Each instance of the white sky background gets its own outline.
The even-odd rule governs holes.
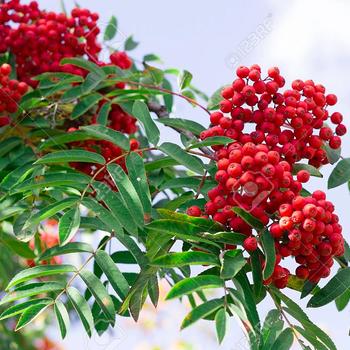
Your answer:
[[[240,1],[236,0],[208,1],[192,1],[178,0],[172,3],[159,0],[137,1],[108,1],[80,0],[80,5],[101,13],[101,22],[105,24],[113,13],[118,17],[120,30],[127,36],[131,34],[142,43],[133,54],[141,58],[143,54],[156,53],[162,58],[167,67],[186,68],[194,74],[194,84],[209,94],[233,79],[233,65],[260,63],[265,70],[270,66],[279,66],[288,83],[297,78],[312,79],[325,85],[329,91],[337,94],[339,102],[336,108],[344,114],[345,122],[350,130],[349,104],[350,50],[350,2],[345,0],[298,0],[292,1],[262,0]],[[130,329],[123,329],[124,334],[122,342],[111,346],[98,344],[96,339],[88,343],[80,329],[65,342],[67,349],[85,349],[98,350],[137,349],[136,345],[142,337],[144,342],[152,341],[163,345],[162,349],[171,349],[168,340],[177,337],[179,321],[184,314],[170,316],[176,320],[152,336]],[[350,309],[338,313],[333,304],[318,310],[308,310],[313,320],[330,333],[340,350],[349,348],[348,330],[350,326]],[[345,185],[329,191],[328,197],[335,203],[347,240],[350,226],[348,205],[349,195],[347,189]],[[195,349],[218,349],[207,328],[200,323],[190,330],[182,333],[182,337],[196,345]],[[207,115],[177,100],[176,116],[194,119],[207,125]],[[241,338],[241,332],[234,325],[229,333],[221,349],[238,350],[245,348],[235,342]],[[319,188],[325,190],[329,171],[328,167],[323,170],[325,176],[324,180],[314,180],[308,188],[313,189]],[[59,1],[39,0],[40,6],[56,10],[60,8]],[[348,135],[343,148],[343,156],[349,156],[349,139]],[[175,135],[167,130],[164,138],[174,139]],[[70,9],[74,2],[66,0],[66,6]],[[178,313],[185,311],[175,308],[171,312]]]

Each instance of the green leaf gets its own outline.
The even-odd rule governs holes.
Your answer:
[[[26,223],[23,228],[23,230],[28,229],[26,228],[32,227],[39,224],[42,221],[46,219],[51,217],[57,213],[65,209],[74,205],[76,205],[78,198],[73,197],[69,197],[57,202],[56,202],[52,204],[45,207],[38,212],[29,217]]]
[[[286,328],[278,337],[272,347],[273,350],[289,350],[291,347],[293,343],[294,339],[293,332],[291,328]]]
[[[309,172],[311,176],[322,178],[323,178],[323,176],[321,172],[316,168],[314,166],[307,164],[297,163],[293,165],[293,175],[295,175],[301,170],[305,170]]]
[[[187,153],[182,148],[175,144],[167,142],[164,142],[159,148],[160,150],[189,169],[199,174],[204,174],[204,165],[202,161],[200,159],[193,156]]]
[[[311,298],[307,305],[309,307],[320,307],[325,305],[329,303],[334,300],[345,292],[349,289],[350,281],[350,268],[344,268],[339,270],[337,274],[321,289]]]
[[[19,284],[30,280],[36,278],[38,278],[60,274],[68,273],[77,271],[75,267],[71,265],[47,265],[43,266],[37,266],[30,268],[24,270],[20,272],[11,280],[6,288],[8,290],[13,287]]]
[[[162,84],[164,77],[164,71],[156,67],[150,65],[145,62],[143,63],[146,69],[146,74],[147,72],[150,76],[150,77],[155,85],[159,85]],[[165,93],[163,92],[158,90],[156,94]]]
[[[159,299],[159,288],[157,275],[154,275],[150,277],[148,284],[148,293],[152,303],[155,306],[153,307],[157,307]]]
[[[260,296],[262,291],[263,286],[262,269],[260,258],[258,251],[254,251],[251,255],[251,264],[253,280],[253,288],[254,294],[256,299],[259,299]]]
[[[90,244],[85,243],[81,242],[70,242],[62,246],[58,246],[60,245],[55,246],[44,251],[42,255],[39,257],[39,261],[47,260],[52,258],[53,257],[58,256],[75,253],[93,253],[93,249]]]
[[[197,106],[192,102],[195,101],[196,99],[196,97],[193,91],[188,89],[184,90],[182,90],[182,95],[187,97],[192,100],[194,100],[192,101],[187,101],[190,103],[194,106]]]
[[[109,282],[118,295],[123,299],[124,299],[127,294],[129,290],[129,285],[123,274],[120,271],[117,266],[112,259],[106,252],[102,250],[98,250],[95,255],[95,259],[97,263],[101,269],[105,274]]]
[[[203,228],[197,225],[177,220],[167,219],[160,219],[152,222],[146,226],[147,231],[153,231],[157,232],[157,235],[167,235],[170,239],[173,235],[177,239],[194,242],[199,242],[216,245],[219,249],[221,247],[207,238],[202,238],[201,232],[203,232]]]
[[[90,135],[87,134],[87,133],[80,130],[76,130],[78,131],[63,133],[65,134],[61,134],[54,136],[52,136],[43,142],[41,143],[39,148],[42,150],[55,146],[59,146],[63,144],[91,139]]]
[[[274,287],[273,292],[277,297],[283,301],[283,303],[289,308],[284,308],[284,310],[301,323],[306,330],[307,328],[309,333],[311,332],[320,339],[323,343],[327,345],[328,348],[332,350],[336,350],[336,346],[334,344],[332,340],[326,333],[313,323],[312,323],[307,315],[299,305],[275,288]]]
[[[12,188],[11,193],[15,193],[27,191],[37,189],[41,189],[43,190],[49,187],[61,187],[59,186],[67,187],[71,187],[83,190],[92,178],[84,174],[74,173],[67,173],[61,172],[59,173],[53,173],[47,174],[40,176],[36,176],[22,182]]]
[[[314,283],[308,280],[306,280],[302,288],[301,294],[301,298],[303,298],[312,293],[314,294],[313,292],[317,287],[318,286]]]
[[[127,151],[130,149],[129,141],[127,137],[123,134],[110,128],[106,127],[102,125],[91,125],[87,126],[84,126],[80,128],[85,131],[87,134],[95,138],[100,139],[107,141],[109,141],[114,144]]]
[[[273,238],[270,233],[266,228],[261,234],[260,238],[263,248],[265,256],[265,266],[263,270],[263,277],[264,279],[268,279],[272,274],[274,270],[276,258],[275,249],[275,243]]]
[[[80,226],[80,211],[79,206],[76,206],[76,207],[69,210],[62,216],[59,222],[59,240],[61,245],[64,245],[72,240],[78,231]]]
[[[328,189],[331,189],[339,186],[349,181],[350,179],[350,158],[346,158],[339,161],[339,162],[333,170],[328,180]]]
[[[213,275],[202,275],[198,276],[181,280],[174,285],[168,294],[166,298],[168,300],[181,297],[188,294],[206,289],[223,288],[224,284],[223,280],[217,276]]]
[[[341,153],[341,148],[337,149],[337,150],[330,148],[330,147],[326,142],[323,146],[323,148],[326,152],[327,156],[327,158],[330,164],[334,164],[340,159]]]
[[[173,107],[174,97],[172,94],[165,94],[163,97],[164,104],[168,112],[172,112]],[[172,91],[172,86],[169,80],[165,78],[163,78],[162,87],[167,90]]]
[[[143,208],[146,215],[150,215],[152,207],[151,204],[151,196],[149,188],[147,175],[145,170],[144,163],[142,158],[138,153],[132,152],[127,156],[126,161],[126,165],[128,170],[128,174],[131,181],[142,203]]]
[[[149,110],[147,106],[144,102],[140,101],[135,101],[133,105],[132,111],[132,115],[140,121],[144,128],[146,135],[148,139],[152,144],[157,145],[159,141],[160,135],[160,133],[158,128],[152,118],[150,114]]]
[[[91,337],[92,333],[92,331],[94,328],[94,322],[93,317],[91,311],[87,302],[77,289],[73,287],[68,287],[67,292],[68,297],[77,313],[78,314],[89,337]]]
[[[73,120],[78,118],[89,111],[92,107],[96,106],[96,105],[103,97],[101,94],[97,93],[91,93],[91,94],[84,97],[77,103],[72,112],[71,117]]]
[[[117,219],[113,216],[109,210],[108,210],[102,205],[95,200],[91,198],[84,198],[82,202],[82,204],[95,213],[96,217],[100,220],[105,224],[108,231],[113,232],[120,238],[121,235],[121,237],[125,236],[122,227]]]
[[[91,61],[85,60],[87,59],[81,58],[76,57],[74,58],[65,58],[61,60],[60,64],[62,65],[66,64],[70,64],[94,73],[98,75],[104,75],[104,73],[101,67]]]
[[[200,179],[189,176],[190,177],[185,177],[171,178],[170,180],[166,181],[159,186],[159,190],[170,189],[181,188],[181,189],[185,188],[194,189],[194,190],[198,189],[199,185],[200,185],[201,181]]]
[[[30,297],[35,295],[63,290],[65,287],[65,283],[53,282],[45,282],[43,283],[33,283],[19,287],[2,298],[0,302],[0,305],[24,298]]]
[[[115,321],[115,311],[113,301],[102,282],[91,272],[87,270],[83,270],[78,273],[83,280],[101,308],[106,316],[108,317],[108,321],[113,325]]]
[[[238,290],[237,292],[230,290],[230,294],[236,295],[239,294],[241,303],[242,303],[250,323],[251,323],[253,328],[250,331],[250,333],[256,333],[260,332],[260,322],[259,315],[257,309],[257,302],[254,296],[253,292],[252,287],[246,275],[242,269],[234,278],[233,281],[236,286]]]
[[[40,304],[33,305],[29,307],[25,310],[24,311],[19,319],[15,329],[17,331],[22,328],[29,324],[31,322],[45,310],[49,305],[49,303],[38,303]]]
[[[19,145],[22,144],[22,140],[20,138],[16,137],[10,137],[0,142],[0,157],[2,157]]]
[[[212,241],[217,242],[228,244],[238,245],[242,245],[244,241],[247,237],[244,235],[239,233],[226,231],[226,232],[209,233],[205,233],[201,234],[202,237],[208,239]]]
[[[97,123],[101,125],[106,126],[107,124],[108,118],[111,110],[112,104],[111,102],[105,102],[102,107],[101,107],[97,117]]]
[[[17,255],[27,259],[31,259],[35,258],[35,254],[29,246],[28,243],[23,242],[17,239],[13,236],[2,231],[0,231],[0,242],[10,249],[13,252]]]
[[[169,210],[162,208],[158,209],[157,208],[157,212],[161,218],[175,220],[185,222],[196,225],[196,226],[200,227],[203,232],[215,232],[222,231],[224,227],[216,221],[204,218],[198,217],[192,217],[188,215]]]
[[[104,41],[109,41],[111,40],[116,36],[118,27],[117,18],[114,16],[113,15],[110,19],[108,24],[105,30],[104,35],[103,37]]]
[[[69,330],[70,324],[69,315],[66,308],[63,303],[59,300],[56,300],[54,307],[54,310],[55,314],[60,330],[62,338],[63,340],[66,336],[68,328]]]
[[[189,87],[191,83],[193,76],[189,71],[185,70],[179,75],[178,79],[178,83],[180,90],[183,90]]]
[[[220,275],[222,279],[232,279],[246,264],[246,260],[243,256],[241,251],[237,250],[226,251],[223,257],[223,261],[221,269]]]
[[[183,329],[191,325],[197,321],[209,315],[218,309],[223,306],[223,300],[221,299],[214,299],[209,301],[208,301],[194,308],[185,318],[182,323],[181,328],[182,329]]]
[[[154,54],[148,54],[143,57],[143,62],[159,61],[161,61],[160,57]]]
[[[35,162],[35,164],[49,164],[58,163],[79,162],[85,162],[90,163],[105,164],[105,159],[100,155],[94,152],[87,151],[85,150],[74,149],[70,150],[58,151],[47,154]]]
[[[241,217],[244,221],[254,228],[259,231],[263,229],[264,227],[260,220],[259,220],[248,212],[243,209],[239,207],[234,207],[233,210],[237,215]]]
[[[119,165],[111,164],[107,166],[108,171],[111,176],[121,195],[121,196],[135,221],[140,227],[144,227],[144,218],[143,207],[140,199],[137,192],[129,178],[127,174],[123,170]]]
[[[222,99],[223,99],[221,95],[222,90],[226,87],[228,86],[226,85],[216,90],[213,95],[209,99],[207,108],[210,110],[215,110],[219,108],[219,104]]]
[[[218,311],[215,316],[216,332],[219,344],[221,344],[225,336],[227,328],[228,319],[227,314],[224,308],[223,308],[219,310]]]
[[[269,311],[265,319],[261,332],[262,338],[261,343],[262,341],[262,349],[268,349],[270,350],[277,337],[277,336],[283,328],[284,324],[283,320],[281,318],[281,314],[279,310],[275,309]]]
[[[180,253],[170,253],[166,255],[159,257],[152,261],[151,265],[162,267],[178,267],[190,265],[209,265],[220,266],[220,261],[215,255],[207,253],[201,252],[182,252]]]
[[[187,148],[189,149],[198,148],[207,146],[220,145],[226,145],[235,141],[230,138],[221,136],[213,136],[215,137],[211,137],[207,138],[203,141],[193,143]]]
[[[103,201],[110,211],[110,213],[114,219],[118,221],[119,225],[123,226],[129,233],[134,234],[138,229],[132,213],[128,209],[120,193],[113,191],[106,185],[100,182],[94,182],[93,187],[96,192],[96,197],[98,201]]]
[[[324,344],[317,340],[317,339],[312,332],[311,334],[310,329],[306,330],[299,326],[295,325],[294,326],[295,330],[303,336],[310,344],[314,346],[314,349],[321,350],[328,350],[328,349]],[[310,349],[309,347],[305,348],[303,349]]]
[[[135,259],[132,254],[128,251],[117,251],[111,255],[112,260],[116,263],[125,264],[133,264],[137,263]]]
[[[345,309],[348,304],[350,300],[350,289],[349,289],[341,295],[335,299],[336,306],[338,311],[341,311]]]
[[[39,304],[49,304],[54,300],[47,298],[39,298],[41,299],[36,299],[30,300],[17,304],[14,305],[6,309],[0,316],[0,320],[2,320],[7,319],[22,313],[24,311],[30,307]]]
[[[133,36],[129,36],[126,40],[124,44],[124,48],[126,51],[130,51],[136,48],[139,44],[138,42],[134,41]]]
[[[199,136],[201,132],[205,130],[205,128],[200,124],[191,120],[178,118],[160,118],[162,119],[157,119],[157,122],[161,123],[167,126],[178,129],[184,131],[189,131],[195,135],[195,136]]]
[[[149,162],[145,164],[145,170],[148,172],[155,171],[153,170],[161,169],[174,166],[177,165],[179,165],[179,163],[170,157],[162,157],[162,158]]]

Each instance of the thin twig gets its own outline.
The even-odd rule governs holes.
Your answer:
[[[207,169],[202,177],[201,181],[198,187],[196,195],[194,198],[194,199],[198,199],[198,198],[201,193],[201,191],[204,185],[206,180],[207,174],[207,172],[208,174]]]
[[[268,292],[273,300],[275,305],[279,311],[281,315],[289,326],[293,332],[295,337],[297,340],[302,349],[304,348],[304,344],[300,338],[299,337],[298,333],[291,322],[280,304],[278,303],[273,294],[269,289]]]

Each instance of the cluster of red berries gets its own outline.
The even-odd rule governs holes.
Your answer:
[[[14,79],[10,79],[11,70],[11,66],[8,64],[2,64],[0,67],[0,127],[10,124],[11,120],[8,114],[11,113],[15,113],[18,109],[18,104],[23,95],[27,92],[28,88],[27,84],[23,82],[20,82]]]
[[[282,259],[292,255],[298,264],[296,276],[316,283],[329,275],[334,256],[341,256],[344,252],[344,242],[333,204],[325,199],[325,194],[321,191],[316,191],[309,197],[301,197],[302,183],[309,182],[310,174],[307,170],[301,170],[293,177],[295,162],[307,158],[310,164],[317,167],[328,163],[326,152],[321,148],[327,141],[332,149],[340,147],[340,138],[346,131],[341,114],[336,112],[331,115],[331,120],[336,126],[336,136],[331,129],[323,124],[328,118],[327,106],[336,104],[337,99],[335,95],[325,95],[325,88],[310,81],[295,80],[292,85],[292,90],[287,90],[282,94],[277,91],[286,84],[276,67],[269,69],[267,78],[262,79],[260,67],[255,65],[250,68],[240,66],[237,70],[238,77],[231,86],[222,91],[223,99],[220,104],[221,112],[211,113],[211,127],[200,135],[202,139],[214,136],[226,136],[236,140],[225,146],[213,146],[217,162],[217,171],[215,177],[218,185],[208,192],[208,200],[203,211],[197,206],[190,207],[187,212],[189,215],[210,217],[224,225],[230,230],[246,235],[243,246],[249,253],[258,249],[258,239],[251,226],[233,211],[233,207],[239,207],[248,212],[268,228],[275,241],[276,263],[272,276],[264,282],[268,284],[272,283],[280,289],[287,286],[290,271],[280,265]],[[255,130],[250,132],[245,131],[247,124],[255,124]],[[314,135],[315,130],[319,130],[317,135]]]
[[[212,113],[211,118],[212,127],[202,133],[202,139],[213,136],[220,136],[224,135],[238,141],[243,144],[250,142],[257,144],[266,144],[272,150],[279,152],[283,158],[291,164],[302,159],[307,159],[309,163],[317,168],[328,163],[327,155],[323,147],[327,142],[331,148],[338,149],[341,145],[340,137],[346,133],[346,128],[342,122],[343,118],[340,112],[328,113],[328,107],[336,104],[338,98],[333,94],[325,94],[325,87],[320,84],[316,84],[311,80],[294,80],[291,87],[283,92],[278,91],[286,84],[277,67],[269,68],[267,77],[261,77],[261,69],[257,64],[250,67],[238,67],[237,72],[237,77],[230,86],[225,88],[222,92],[223,99],[220,104],[220,112]],[[329,119],[336,125],[335,134],[330,127],[324,123]],[[249,124],[255,125],[255,130],[249,129]]]
[[[15,55],[18,78],[32,86],[36,86],[37,82],[31,79],[34,76],[47,71],[64,71],[77,74],[85,74],[81,69],[68,65],[60,66],[60,61],[66,57],[75,57],[87,55],[91,60],[97,60],[98,55],[101,50],[101,46],[97,41],[97,37],[100,31],[97,26],[98,14],[89,12],[89,10],[80,8],[74,8],[69,16],[62,13],[47,12],[39,9],[37,1],[32,1],[28,5],[20,3],[20,0],[12,0],[0,6],[0,53],[10,51]]]
[[[47,12],[39,9],[37,1],[32,1],[27,5],[21,4],[19,0],[12,0],[0,6],[0,30],[1,36],[0,52],[11,51],[15,56],[18,79],[25,81],[14,86],[19,91],[13,95],[4,91],[3,96],[8,94],[4,110],[15,112],[17,105],[12,102],[17,102],[21,96],[18,92],[25,92],[27,88],[26,82],[35,88],[37,82],[31,79],[41,73],[51,71],[62,71],[85,76],[87,72],[73,65],[60,66],[60,61],[66,57],[73,57],[86,56],[100,66],[107,65],[97,59],[102,47],[96,40],[100,30],[97,25],[98,15],[86,9],[74,8],[69,16],[62,13]],[[123,111],[118,105],[114,103],[108,117],[108,127],[126,134],[133,134],[137,131],[136,119]],[[107,162],[123,154],[123,150],[107,141],[91,141],[72,143],[70,147],[78,147],[102,154]],[[106,171],[100,171],[96,165],[83,163],[73,163],[74,168],[92,176],[98,171],[97,179],[105,182],[114,187],[114,186]],[[115,52],[110,55],[111,63],[123,69],[131,69],[132,61],[125,52]],[[130,142],[131,150],[139,149],[139,143],[133,139]],[[96,116],[87,122],[91,124],[96,123]],[[0,119],[0,124],[6,124],[10,120]],[[116,88],[124,88],[124,83],[119,83]],[[124,161],[122,157],[118,163],[124,166]],[[9,81],[9,85],[14,87],[13,81]],[[69,131],[77,130],[74,126]],[[104,102],[99,105],[100,109]]]
[[[342,227],[339,223],[339,218],[334,212],[334,206],[331,202],[326,200],[326,196],[323,191],[317,190],[312,195],[307,197],[297,196],[289,203],[281,204],[278,210],[277,217],[279,217],[279,221],[272,224],[269,231],[276,241],[276,252],[282,257],[294,256],[296,261],[299,265],[296,270],[296,275],[303,279],[307,278],[312,282],[316,283],[321,279],[329,276],[334,256],[342,256],[344,253],[344,240],[342,234]]]

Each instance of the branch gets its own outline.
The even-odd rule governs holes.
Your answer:
[[[148,107],[150,111],[155,113],[159,119],[171,117],[165,106],[153,101],[154,102],[148,102]],[[196,138],[197,138],[193,133],[187,130],[183,130],[176,127],[171,127],[172,129],[181,134],[191,139]],[[211,148],[205,147],[200,147],[200,149],[203,153],[212,157],[214,156],[214,152],[209,149]]]

